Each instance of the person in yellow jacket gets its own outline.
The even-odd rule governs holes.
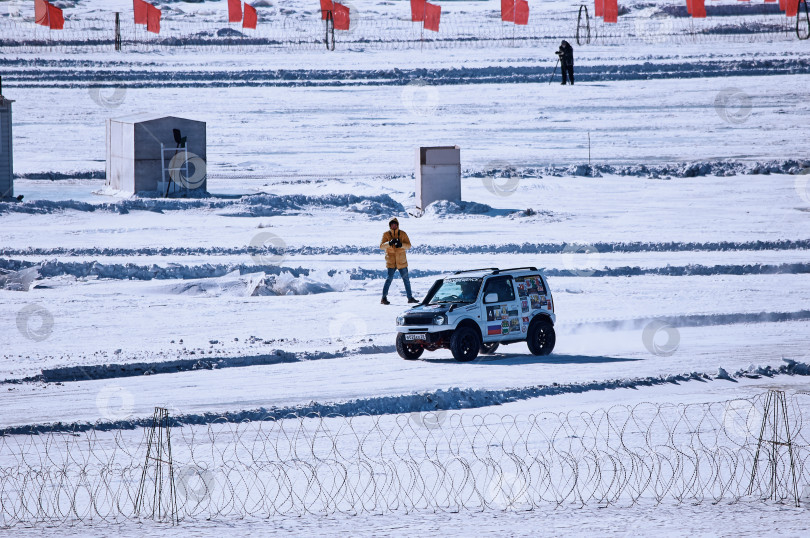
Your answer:
[[[395,273],[398,270],[403,281],[406,293],[408,297],[408,303],[418,303],[419,301],[413,297],[411,290],[408,274],[406,252],[411,246],[410,240],[405,232],[399,229],[399,223],[396,218],[392,218],[389,222],[389,230],[383,234],[380,248],[385,251],[385,258],[388,274],[384,286],[381,304],[388,305],[387,295]]]

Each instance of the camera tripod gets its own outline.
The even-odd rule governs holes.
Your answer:
[[[559,65],[560,59],[558,55],[558,59],[550,78],[548,84],[550,85],[556,72],[557,66]]]

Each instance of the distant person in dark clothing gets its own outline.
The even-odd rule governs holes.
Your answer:
[[[556,53],[560,59],[562,76],[562,85],[566,84],[567,80],[570,80],[570,84],[574,85],[574,71],[573,48],[567,41],[563,40],[559,48]]]

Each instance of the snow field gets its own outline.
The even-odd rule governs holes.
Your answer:
[[[19,54],[0,65],[7,96],[15,101],[16,193],[25,194],[24,204],[0,203],[0,398],[4,411],[0,455],[5,524],[40,519],[66,533],[164,534],[166,528],[148,520],[136,527],[129,520],[143,464],[143,438],[155,405],[170,410],[185,531],[219,535],[223,530],[328,535],[359,529],[384,535],[487,532],[700,535],[806,534],[807,441],[798,442],[800,508],[759,500],[771,493],[765,480],[751,497],[747,490],[763,393],[784,389],[791,402],[804,402],[807,389],[809,163],[802,140],[809,108],[803,96],[810,67],[803,42],[697,44],[655,41],[626,45],[577,47],[578,83],[572,88],[549,83],[554,47],[459,48],[424,51],[278,51],[270,55],[182,51],[171,54]],[[394,214],[415,243],[409,257],[413,288],[420,297],[441,272],[474,267],[535,265],[547,272],[558,318],[556,350],[549,357],[533,357],[520,342],[463,365],[444,350],[407,363],[394,353],[393,318],[406,307],[399,279],[393,283],[391,308],[379,304],[384,267],[376,243]],[[210,198],[192,201],[133,198],[103,191],[104,118],[146,111],[162,111],[208,121]],[[462,146],[464,205],[438,204],[418,218],[413,213],[413,147],[434,144]],[[205,10],[212,21],[221,5],[173,3],[170,9]],[[348,418],[278,420],[311,412]],[[446,8],[495,12],[492,2]],[[776,497],[793,500],[782,480]],[[316,7],[295,3],[296,16]],[[94,494],[99,517],[89,520]],[[400,3],[374,10],[407,9]]]
[[[368,84],[333,88],[283,88],[195,87],[179,89],[127,88],[125,100],[113,109],[96,104],[84,88],[23,88],[24,98],[15,103],[15,116],[29,120],[14,131],[20,142],[17,173],[45,172],[37,151],[38,132],[44,129],[62,133],[62,144],[47,151],[58,167],[47,165],[47,171],[67,172],[104,169],[104,118],[159,109],[208,122],[208,171],[238,180],[240,176],[302,174],[309,177],[374,177],[412,171],[415,146],[453,144],[461,146],[463,167],[478,171],[503,162],[519,168],[589,162],[588,133],[591,162],[603,164],[647,164],[724,159],[768,161],[777,153],[789,158],[803,157],[802,120],[809,107],[802,98],[807,75],[773,76],[764,87],[757,77],[736,77],[598,82],[585,82],[564,93],[558,84],[548,85],[545,80],[527,84],[476,84],[474,93],[459,79],[454,84],[421,86]],[[75,105],[69,130],[38,104],[68,97]],[[238,184],[217,187],[222,192],[239,192]],[[328,185],[319,184],[316,189],[331,192]],[[335,103],[323,110],[323,103]]]
[[[12,269],[21,261],[44,262],[43,275],[28,292],[7,292],[8,319],[15,322],[25,307],[42,306],[52,318],[41,342],[32,341],[47,320],[31,316],[28,330],[8,330],[8,362],[2,376],[9,380],[36,377],[45,371],[74,366],[83,368],[64,380],[91,378],[102,364],[121,364],[121,373],[184,371],[200,360],[200,368],[245,364],[254,368],[280,360],[298,362],[320,357],[352,361],[349,349],[364,348],[386,352],[373,367],[363,355],[359,362],[389,384],[398,376],[394,354],[391,318],[402,308],[376,305],[384,273],[374,245],[386,220],[337,208],[302,205],[273,217],[228,217],[216,200],[214,209],[115,212],[60,209],[46,215],[6,214],[7,248],[17,250],[2,262]],[[620,373],[607,357],[639,360],[650,367],[642,371],[631,361],[625,374],[735,371],[753,364],[778,364],[782,357],[805,361],[801,334],[808,321],[802,283],[807,260],[804,246],[802,201],[795,189],[795,176],[738,176],[731,191],[726,178],[680,178],[666,181],[637,178],[538,178],[521,181],[513,196],[497,196],[478,179],[465,179],[465,196],[496,207],[559,207],[567,218],[554,222],[461,214],[404,219],[403,225],[417,246],[409,257],[416,295],[422,295],[436,276],[449,269],[494,266],[538,265],[548,272],[559,318],[557,351],[573,366],[606,360],[602,372]],[[196,409],[215,410],[224,402],[242,409],[262,406],[262,383],[250,390],[236,380],[243,375],[235,372],[233,384],[245,392],[199,405],[193,393],[175,398]],[[524,376],[528,364],[498,380],[493,387],[519,387],[549,381],[549,364],[558,377],[565,366],[555,361],[536,363],[537,375]],[[559,238],[572,240],[555,253],[520,254],[518,249],[499,254],[476,254],[477,250]],[[679,199],[692,208],[703,203],[706,216],[720,210],[723,196],[733,196],[737,203],[723,211],[723,229],[708,234],[709,221],[671,207]],[[132,379],[138,416],[151,411],[149,377]],[[472,387],[481,382],[450,364],[443,374],[449,386]],[[654,238],[641,252],[601,253],[599,246]],[[76,414],[71,405],[58,406],[70,418],[92,421],[100,416],[91,396]],[[266,241],[273,250],[251,256],[247,249],[257,235],[271,233],[281,242]],[[432,390],[430,374],[423,382],[387,385],[386,393]],[[367,196],[375,188],[370,182],[342,180],[335,187]],[[340,390],[330,388],[319,397],[333,402],[352,397],[358,385],[350,383]],[[502,348],[500,361],[526,363],[522,344]],[[658,318],[675,325],[677,333],[657,332],[651,341],[644,331]],[[407,206],[408,180],[389,180],[393,197]],[[296,406],[313,396],[313,386],[298,398],[287,393],[273,405]],[[45,422],[52,408],[30,411],[24,403],[19,410],[33,423]],[[170,257],[138,256],[138,250],[158,246],[178,249]],[[57,245],[66,250],[51,256],[17,256],[31,244],[45,252]],[[633,211],[617,211],[640,198],[633,186],[643,184],[643,204]],[[589,199],[587,194],[608,185],[611,198]],[[661,345],[678,345],[671,358],[654,354]],[[426,354],[428,363],[449,358],[449,351]],[[639,273],[635,268],[664,270],[676,276]],[[278,195],[295,196],[295,184],[280,187]],[[220,256],[218,249],[243,251],[240,256]],[[308,248],[323,248],[318,255],[298,255]],[[401,284],[396,281],[392,292],[396,306]],[[757,342],[747,341],[751,326],[756,329]],[[93,334],[93,339],[75,339],[75,334]],[[89,253],[73,257],[72,249]],[[595,374],[591,365],[580,373]]]

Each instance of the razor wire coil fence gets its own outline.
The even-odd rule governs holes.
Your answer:
[[[0,20],[0,53],[96,53],[117,50],[136,52],[230,52],[243,53],[290,49],[305,50],[341,49],[346,50],[383,50],[506,47],[530,47],[556,45],[561,39],[573,39],[581,45],[608,46],[650,43],[688,44],[784,41],[800,39],[807,33],[798,26],[805,23],[801,12],[795,20],[779,15],[755,15],[701,19],[678,17],[622,17],[617,24],[607,24],[577,12],[565,19],[533,18],[528,25],[520,26],[490,18],[474,22],[465,17],[449,15],[442,18],[441,32],[423,32],[420,26],[404,19],[388,19],[354,16],[350,31],[335,31],[328,20],[282,18],[253,30],[236,29],[222,23],[185,20],[164,20],[161,34],[154,34],[128,20],[121,20],[117,27],[115,19],[70,19],[63,30],[52,31],[22,17]]]
[[[810,489],[810,428],[804,421],[810,411],[810,396],[799,394],[777,400],[769,393],[749,399],[686,405],[644,403],[597,410],[510,415],[435,412],[382,416],[314,416],[235,422],[223,418],[203,425],[162,422],[171,431],[157,437],[153,428],[108,429],[102,425],[30,435],[0,436],[0,528],[34,524],[54,525],[135,520],[141,518],[183,520],[303,515],[407,513],[417,511],[531,510],[546,507],[598,505],[631,506],[643,502],[712,503],[762,499],[797,503]],[[168,451],[153,444],[172,440]]]

